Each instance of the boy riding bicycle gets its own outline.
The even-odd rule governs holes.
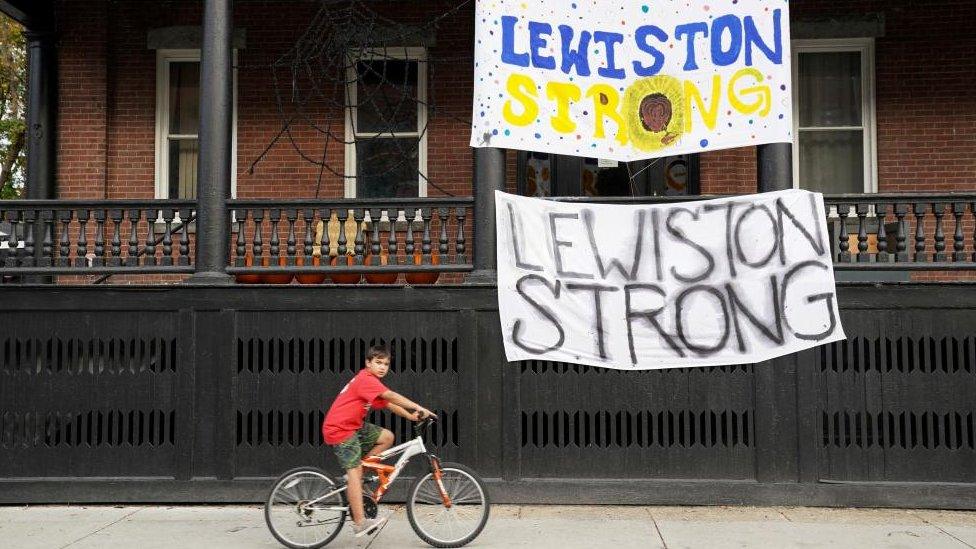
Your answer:
[[[386,518],[365,519],[362,490],[362,473],[361,460],[365,457],[378,454],[394,445],[394,435],[391,431],[364,421],[369,410],[386,408],[399,416],[415,421],[433,415],[430,411],[399,394],[388,389],[380,380],[388,374],[391,356],[385,346],[372,346],[367,353],[364,368],[353,377],[340,392],[326,414],[322,427],[323,438],[332,448],[341,466],[347,473],[347,498],[354,525],[355,536],[359,537],[373,532],[385,522]],[[407,409],[415,409],[412,413]]]

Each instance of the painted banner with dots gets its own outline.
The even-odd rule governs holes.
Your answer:
[[[784,0],[477,0],[472,146],[517,149],[625,161],[768,143],[793,141],[788,1]]]

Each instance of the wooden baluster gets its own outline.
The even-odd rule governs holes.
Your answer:
[[[840,226],[838,239],[839,251],[839,262],[850,262],[852,258],[850,251],[849,235],[847,229],[846,221],[850,214],[850,205],[841,203],[837,205],[837,212],[840,219]]]
[[[138,247],[138,225],[141,218],[141,211],[138,209],[130,209],[127,216],[129,221],[130,234],[127,257],[125,259],[125,266],[138,266],[139,262]]]
[[[313,250],[314,236],[313,238],[314,228],[314,224],[313,224],[315,212],[313,208],[305,207],[302,211],[302,217],[304,221],[304,240],[303,255],[305,256],[304,263],[306,265],[311,265]]]
[[[21,266],[26,267],[31,267],[35,266],[35,261],[34,252],[35,248],[34,227],[37,214],[36,210],[28,209],[23,212],[24,242],[23,254],[21,257]]]
[[[182,266],[190,266],[189,232],[188,227],[191,222],[190,220],[193,213],[192,209],[188,207],[182,207],[179,209],[180,223],[180,227],[179,231],[180,235],[178,258],[177,265]]]
[[[10,234],[6,235],[7,243],[7,247],[0,247],[0,266],[5,267],[13,267],[16,265],[7,262],[15,260],[16,241],[17,242],[15,226],[13,221],[16,215],[15,211],[0,209],[0,221],[8,220],[10,227]]]
[[[896,241],[896,253],[895,262],[909,262],[909,255],[907,252],[907,234],[905,217],[907,213],[907,203],[895,203],[894,208],[894,212],[897,220]]]
[[[431,241],[430,230],[432,215],[432,208],[421,208],[421,215],[423,222],[423,233],[421,241],[422,263],[426,265],[431,263],[431,257],[432,245]]]
[[[96,223],[94,249],[95,256],[92,263],[94,267],[100,267],[105,265],[105,240],[104,225],[106,217],[106,211],[103,209],[96,209],[94,212],[94,218]]]
[[[411,265],[415,263],[414,254],[415,256],[415,246],[413,230],[413,224],[416,213],[416,209],[412,208],[406,208],[404,212],[407,223],[405,242],[405,252],[407,260],[407,263]]]
[[[236,242],[234,265],[237,267],[241,267],[245,266],[246,250],[246,240],[245,236],[246,228],[246,224],[248,209],[235,209],[234,214],[238,228]]]
[[[281,212],[279,209],[271,209],[269,212],[269,220],[271,224],[271,235],[269,245],[270,245],[271,263],[272,266],[280,266],[280,242],[278,232],[278,223],[280,222]]]
[[[876,261],[882,263],[887,263],[889,259],[886,228],[887,204],[883,203],[879,203],[875,205],[875,214],[879,224],[877,236],[877,250]]]
[[[320,244],[320,251],[322,264],[324,265],[328,264],[329,260],[331,243],[329,233],[329,224],[333,210],[330,208],[326,209],[323,209],[318,212],[320,222],[322,223],[322,238]],[[339,232],[344,232],[341,228]]]
[[[57,266],[62,267],[67,267],[71,265],[70,256],[70,225],[73,215],[73,210],[68,209],[57,211],[58,219],[62,225],[59,241],[59,258],[57,261]]]
[[[348,216],[348,211],[344,208],[339,208],[336,210],[339,227],[337,246],[337,254],[342,261],[338,262],[339,265],[345,265],[344,256],[348,255],[346,231],[345,227]],[[328,231],[326,227],[326,234]]]
[[[915,252],[913,260],[916,262],[925,262],[927,258],[925,256],[925,238],[924,227],[925,203],[914,203],[913,208],[913,212],[916,219],[915,248]]]
[[[24,250],[20,246],[21,240],[19,235],[24,235],[24,232],[22,219],[24,218],[25,212],[21,210],[14,210],[8,213],[8,218],[11,228],[11,232],[9,236],[8,243],[9,253],[6,264],[9,267],[16,267],[21,265],[21,260],[24,254]]]
[[[953,262],[962,262],[966,260],[964,249],[965,244],[964,239],[963,225],[962,218],[966,210],[966,203],[952,203],[952,209],[955,220],[955,228],[953,238]]]
[[[147,234],[145,244],[145,258],[143,262],[144,265],[153,266],[157,266],[155,232],[155,223],[159,214],[158,210],[152,209],[146,209],[145,214],[147,222]]]
[[[448,252],[448,234],[449,212],[449,208],[438,208],[438,217],[440,224],[439,247],[439,258],[446,263]]]
[[[363,225],[363,221],[365,216],[365,210],[353,209],[353,217],[356,225],[355,248],[355,265],[364,265],[365,242],[364,241],[365,237]]]
[[[172,266],[174,262],[172,255],[172,226],[174,218],[174,210],[170,208],[162,209],[162,217],[164,224],[164,230],[162,242],[162,266]]]
[[[264,249],[262,236],[263,230],[264,209],[260,208],[253,211],[254,230],[253,241],[253,265],[256,266],[262,265],[262,261]]]
[[[88,266],[88,260],[87,256],[88,252],[87,226],[90,216],[90,210],[86,209],[80,209],[77,213],[80,228],[79,233],[79,237],[76,249],[75,266],[83,268]]]
[[[381,215],[380,210],[374,208],[369,210],[371,228],[372,232],[370,240],[370,250],[371,258],[370,265],[380,265],[380,244],[379,227],[381,220]]]
[[[855,208],[858,219],[858,245],[857,262],[866,262],[870,261],[870,254],[867,253],[868,249],[868,238],[866,228],[866,220],[869,208],[869,205],[865,203],[858,203]]]
[[[389,223],[389,232],[387,240],[387,245],[388,263],[392,265],[395,264],[400,263],[397,259],[398,240],[396,232],[396,224],[399,218],[399,210],[391,210],[395,213],[391,217],[390,213],[391,209],[386,212]],[[409,261],[413,261],[411,257]]]
[[[286,209],[285,214],[288,224],[288,232],[286,242],[287,265],[295,265],[295,257],[297,250],[297,243],[295,231],[295,224],[298,216],[296,208]]]
[[[456,262],[462,264],[467,262],[465,257],[466,249],[466,245],[464,231],[464,225],[466,214],[466,207],[457,207],[455,210],[455,216],[458,225],[457,230],[457,234],[455,246]]]
[[[120,209],[113,209],[108,211],[114,227],[111,243],[111,256],[109,259],[109,266],[121,266],[121,224],[123,216],[123,211]]]
[[[42,232],[41,255],[38,266],[43,267],[49,267],[54,264],[53,253],[53,227],[55,212],[54,210],[46,209],[39,212],[42,224]]]
[[[935,236],[934,238],[935,252],[932,257],[934,262],[944,262],[947,260],[945,238],[943,223],[943,219],[945,212],[945,203],[935,202],[931,206],[936,218]]]

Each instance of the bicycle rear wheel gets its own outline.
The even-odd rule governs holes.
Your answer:
[[[451,548],[460,547],[472,541],[480,534],[487,522],[490,509],[490,503],[487,491],[481,478],[472,470],[462,465],[454,463],[443,463],[441,466],[443,486],[451,502],[450,508],[442,500],[440,489],[431,472],[415,479],[408,492],[407,505],[407,513],[410,524],[419,537],[430,545],[440,548]]]
[[[324,546],[337,536],[346,519],[345,502],[341,492],[313,504],[311,502],[336,489],[335,483],[321,470],[309,467],[300,467],[284,473],[274,484],[265,505],[265,517],[267,525],[273,536],[282,544],[291,549],[314,549]]]

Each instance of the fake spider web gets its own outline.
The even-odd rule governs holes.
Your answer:
[[[274,146],[284,140],[303,160],[318,167],[315,197],[319,197],[324,176],[370,179],[374,196],[417,196],[416,188],[422,178],[430,188],[449,196],[454,196],[418,169],[419,144],[433,119],[446,118],[471,128],[470,108],[454,113],[446,106],[439,108],[434,86],[422,86],[423,82],[449,82],[458,80],[458,67],[470,66],[471,54],[451,56],[421,48],[440,26],[466,28],[464,8],[473,0],[442,1],[436,14],[424,20],[404,24],[382,17],[363,0],[320,0],[318,11],[291,48],[271,65],[275,99],[282,128],[250,166],[251,173]],[[356,148],[356,175],[348,174],[344,161],[330,160],[329,151],[343,150],[348,144]],[[323,144],[314,148],[298,136],[306,133],[309,128],[324,139]],[[342,153],[331,157],[344,159]]]

